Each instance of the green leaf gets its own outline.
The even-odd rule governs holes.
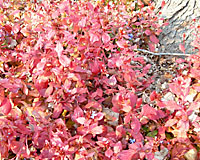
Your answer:
[[[174,137],[174,135],[173,134],[169,132],[165,132],[166,138],[169,139],[173,139]]]
[[[145,126],[142,127],[142,128],[144,132],[148,132],[149,130],[149,128]]]
[[[147,136],[149,137],[153,137],[154,138],[158,133],[158,131],[156,130],[153,131],[148,133]]]

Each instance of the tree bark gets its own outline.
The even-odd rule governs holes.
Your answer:
[[[185,39],[185,43],[186,53],[195,53],[194,47],[192,47],[190,43],[194,40],[195,36],[193,34],[195,33],[193,28],[192,30],[190,25],[197,25],[198,21],[194,22],[193,19],[197,19],[200,18],[200,0],[165,0],[165,5],[162,9],[161,6],[163,0],[154,0],[155,4],[155,13],[162,17],[168,19],[169,25],[164,27],[163,26],[163,31],[160,35],[159,37],[160,43],[158,46],[158,51],[161,52],[181,52],[179,48],[179,44],[184,42],[183,41],[183,34],[184,32],[186,36]],[[161,12],[161,14],[158,13]]]

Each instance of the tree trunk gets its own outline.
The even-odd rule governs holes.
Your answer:
[[[163,0],[154,0],[155,4],[156,4],[155,8],[155,12],[160,16],[162,17],[168,19],[169,23],[169,25],[164,27],[162,32],[159,37],[160,43],[158,47],[158,51],[161,52],[181,52],[179,48],[179,44],[184,42],[183,41],[183,34],[184,32],[186,36],[185,39],[185,43],[186,53],[195,53],[194,48],[190,44],[194,39],[195,38],[194,33],[194,29],[191,29],[191,25],[197,25],[198,21],[194,22],[193,19],[196,18],[196,19],[200,18],[200,0],[165,0],[165,5],[161,10],[161,5]],[[160,12],[162,13],[159,15],[159,11]]]

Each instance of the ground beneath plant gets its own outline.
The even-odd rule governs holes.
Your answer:
[[[147,63],[147,64],[151,64],[151,67],[146,77],[147,78],[149,78],[153,76],[153,80],[154,80],[149,87],[145,89],[145,91],[138,92],[137,95],[142,97],[144,103],[150,104],[151,102],[149,98],[150,94],[154,90],[162,96],[160,97],[164,97],[164,99],[169,100],[171,99],[173,95],[168,89],[169,88],[168,83],[172,82],[173,80],[173,78],[177,77],[178,71],[177,73],[178,65],[177,60],[183,59],[186,57],[177,56],[163,55],[161,56],[153,55],[146,53],[138,52],[138,56],[140,56],[144,58]]]

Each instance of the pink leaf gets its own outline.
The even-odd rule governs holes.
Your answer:
[[[60,14],[59,10],[57,10],[52,13],[52,17],[53,19],[57,18]]]
[[[179,48],[184,54],[185,52],[185,48],[184,44],[179,44]]]
[[[84,117],[80,117],[76,119],[77,122],[83,125],[84,124],[86,119]]]
[[[84,117],[84,115],[83,111],[80,107],[76,107],[74,110],[74,114],[72,116],[72,120],[74,120],[74,122],[77,118],[81,117]]]
[[[53,113],[52,118],[58,118],[62,112],[63,111],[63,107],[61,103],[59,103],[59,104],[54,106],[54,110]]]
[[[123,48],[125,48],[127,44],[126,41],[122,40],[116,42],[118,46],[118,47]]]
[[[102,38],[103,43],[106,44],[110,41],[110,37],[107,33],[103,33]]]
[[[42,58],[41,60],[37,65],[37,69],[39,70],[43,70],[46,64],[46,58]]]
[[[113,155],[113,151],[109,148],[107,151],[106,149],[105,156],[109,158]]]
[[[16,35],[20,30],[20,23],[19,25],[18,23],[14,25],[13,27],[13,31]]]
[[[159,41],[158,39],[155,35],[151,35],[150,38],[151,41],[156,44],[160,42]]]
[[[100,68],[99,64],[97,60],[96,60],[92,63],[90,63],[91,72],[96,75],[97,74],[100,72]]]
[[[126,104],[124,105],[122,105],[122,109],[121,110],[127,113],[131,111],[132,107]]]
[[[123,126],[124,125],[118,125],[116,128],[116,135],[118,138],[122,138],[125,133],[126,135],[126,132]],[[127,123],[129,123],[128,121]]]
[[[135,150],[128,149],[130,150],[125,150],[121,151],[118,155],[118,158],[121,160],[132,160],[133,155],[138,152]]]
[[[46,90],[44,94],[44,97],[48,97],[52,94],[53,90],[53,86],[51,84]]]
[[[85,28],[86,22],[86,17],[82,18],[79,22],[78,25],[83,28],[84,26]]]
[[[115,154],[120,153],[122,149],[122,145],[121,141],[119,141],[114,145],[113,149]]]
[[[133,108],[135,105],[137,101],[137,96],[135,94],[131,93],[130,97],[131,107]]]
[[[99,36],[96,34],[91,32],[89,33],[90,37],[90,41],[93,45],[94,42],[98,42],[99,40]]]
[[[129,112],[124,118],[124,122],[125,124],[130,122],[131,116],[131,114]]]
[[[170,127],[177,123],[179,121],[176,119],[169,119],[165,124],[166,127]]]
[[[166,101],[168,102],[164,102],[165,106],[165,108],[166,108],[171,111],[173,112],[174,110],[178,110],[183,109],[174,101]]]
[[[94,101],[90,102],[85,106],[86,109],[87,107],[87,109],[92,107],[96,109],[101,109],[102,108],[100,104],[98,102]]]
[[[142,115],[147,117],[152,120],[154,120],[158,118],[157,115],[157,110],[156,109],[152,107],[147,104],[143,106],[142,109]]]
[[[22,142],[18,141],[12,141],[11,144],[11,149],[13,153],[17,154],[20,150],[21,149],[25,146],[24,145]]]
[[[177,124],[177,128],[179,128],[179,130],[183,132],[187,132],[188,131],[190,126],[189,125],[189,121],[188,120],[184,121],[185,120],[179,120]]]
[[[151,36],[151,32],[148,28],[146,31],[145,29],[145,34],[149,36],[150,34]]]
[[[25,83],[22,81],[23,89],[23,93],[26,95],[28,95],[29,91]]]
[[[55,50],[58,54],[58,57],[60,57],[63,50],[63,47],[61,43],[59,41],[56,46]]]
[[[152,43],[148,43],[149,48],[151,52],[155,51],[155,45]]]
[[[143,99],[141,98],[139,98],[137,99],[136,108],[139,108],[141,105],[143,101]]]
[[[91,128],[91,132],[93,135],[94,136],[98,134],[102,134],[104,132],[105,128],[102,124],[101,126],[97,126],[93,128]]]
[[[131,128],[135,131],[133,132],[137,134],[140,130],[141,126],[141,125],[139,121],[136,117],[133,117],[131,123]]]
[[[67,79],[66,79],[63,86],[66,91],[69,91],[71,84],[71,80]]]
[[[8,115],[10,112],[12,108],[10,101],[8,98],[4,98],[3,102],[1,103],[0,108],[1,111],[4,115]]]
[[[64,67],[68,67],[69,66],[71,61],[70,58],[69,59],[66,55],[63,55],[59,56],[59,61]]]
[[[114,86],[117,84],[117,81],[114,75],[112,75],[108,80],[107,82],[109,84],[107,85]]]
[[[187,114],[189,115],[194,111],[199,109],[200,107],[200,102],[192,102],[187,110]]]

